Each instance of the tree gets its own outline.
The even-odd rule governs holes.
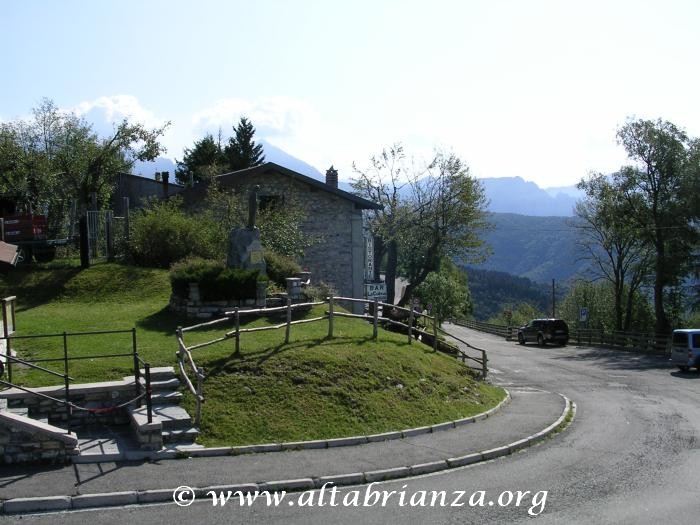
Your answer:
[[[400,229],[399,242],[399,262],[409,282],[399,304],[406,304],[415,290],[426,278],[429,273],[439,271],[442,261],[447,258],[458,259],[465,263],[480,261],[483,255],[482,244],[479,233],[488,227],[485,214],[486,200],[483,188],[477,179],[469,175],[468,169],[456,155],[439,152],[428,167],[427,176],[413,181],[411,200],[407,217],[401,224],[407,226]]]
[[[375,280],[379,279],[380,263],[386,253],[387,259],[385,278],[387,290],[388,302],[392,302],[395,295],[395,283],[398,261],[398,236],[407,211],[401,195],[402,189],[409,183],[402,178],[407,171],[405,167],[405,157],[402,144],[395,144],[388,149],[384,148],[379,155],[370,157],[370,168],[361,171],[353,162],[353,170],[357,176],[351,184],[355,193],[379,204],[381,208],[367,212],[370,231],[375,239],[374,247],[375,251]]]
[[[132,124],[126,119],[116,126],[113,135],[101,139],[86,121],[73,114],[61,112],[50,99],[45,99],[33,111],[33,119],[26,122],[21,120],[0,125],[0,190],[28,203],[32,208],[48,215],[50,226],[64,221],[68,205],[73,199],[77,199],[83,209],[89,205],[91,193],[97,193],[99,202],[106,203],[120,173],[129,172],[135,160],[152,160],[165,150],[158,141],[168,124],[150,131],[140,124]]]
[[[613,176],[613,183],[626,203],[628,216],[634,225],[640,239],[652,249],[654,254],[654,306],[657,333],[668,333],[671,328],[664,304],[664,296],[667,288],[676,284],[688,274],[693,246],[697,245],[699,233],[697,223],[700,218],[700,209],[697,205],[697,190],[700,177],[700,142],[696,139],[691,139],[671,122],[659,120],[655,121],[645,120],[631,120],[618,131],[618,141],[626,150],[634,165],[626,166]]]
[[[431,305],[431,313],[437,318],[439,326],[446,319],[454,317],[459,318],[465,318],[473,311],[465,272],[459,270],[448,258],[443,263],[439,272],[430,272],[422,283],[415,289],[415,294],[424,305]]]
[[[652,254],[648,246],[640,239],[628,214],[628,204],[621,194],[613,186],[605,175],[597,174],[579,182],[578,188],[585,191],[587,197],[576,204],[575,213],[580,220],[572,223],[579,232],[579,242],[587,259],[592,262],[594,274],[610,283],[613,294],[615,329],[629,331],[632,322],[633,306],[633,298],[649,273]]]
[[[190,173],[195,183],[211,181],[216,175],[222,174],[226,169],[228,161],[221,144],[221,132],[219,132],[218,140],[215,140],[214,136],[210,134],[205,135],[201,140],[195,142],[191,149],[185,148],[182,161],[177,161],[177,168],[175,174],[177,182],[184,185],[190,184]]]
[[[409,282],[399,304],[406,304],[415,290],[431,272],[439,272],[441,259],[446,256],[459,257],[466,261],[478,260],[482,243],[477,233],[487,226],[484,211],[486,200],[480,183],[468,174],[468,168],[455,155],[438,152],[426,168],[407,167],[402,145],[398,144],[370,159],[370,168],[363,171],[353,166],[358,177],[352,184],[356,193],[380,204],[382,209],[370,212],[370,229],[382,241],[378,243],[387,253],[386,279],[389,301],[394,295],[394,280],[399,266]]]
[[[253,139],[255,133],[255,129],[250,121],[245,117],[241,117],[240,121],[234,129],[234,135],[229,140],[228,145],[224,148],[224,153],[228,163],[228,170],[235,171],[260,165],[265,162],[265,158],[262,145],[255,143]]]

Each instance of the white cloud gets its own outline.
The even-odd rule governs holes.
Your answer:
[[[72,109],[74,113],[96,123],[107,123],[111,124],[116,123],[127,117],[131,121],[140,123],[148,127],[157,127],[163,125],[164,119],[160,119],[151,111],[143,107],[137,97],[130,95],[116,95],[112,96],[102,96],[94,100],[82,102]]]
[[[319,112],[308,102],[293,97],[279,96],[277,97],[263,97],[255,99],[231,98],[218,100],[210,106],[195,113],[191,119],[193,140],[197,140],[207,133],[217,134],[220,127],[224,137],[229,137],[242,116],[248,118],[256,128],[256,137],[267,141],[295,156],[318,167],[325,162],[322,145],[324,141],[323,128]]]

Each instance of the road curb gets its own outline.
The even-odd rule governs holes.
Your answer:
[[[399,439],[454,429],[459,426],[483,420],[493,415],[510,402],[512,398],[508,389],[504,388],[506,395],[497,405],[490,409],[477,415],[432,425],[363,436],[356,436],[318,440],[225,447],[189,449],[185,447],[180,447],[176,453],[178,458],[212,457],[217,456],[277,452],[293,450],[308,450],[330,448],[345,446],[355,446],[361,444]],[[164,459],[162,454],[155,459]]]
[[[507,445],[455,458],[450,458],[428,463],[357,473],[333,475],[320,477],[214,486],[204,487],[186,487],[198,498],[206,497],[211,490],[217,493],[222,491],[234,493],[238,491],[244,494],[267,491],[275,491],[296,492],[317,489],[327,484],[340,485],[354,485],[384,481],[432,473],[461,467],[508,455],[523,448],[534,445],[561,429],[569,415],[573,421],[576,411],[576,404],[559,392],[558,394],[564,401],[564,409],[556,421],[535,434]],[[161,503],[174,501],[174,493],[182,487],[175,489],[166,489],[81,495],[32,498],[13,498],[0,503],[0,514],[13,515],[39,512],[62,511],[74,509],[106,507],[133,504]],[[509,392],[506,398],[500,404],[489,411],[491,413],[511,398]]]

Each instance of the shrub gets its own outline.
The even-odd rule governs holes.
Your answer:
[[[170,271],[171,286],[173,293],[181,297],[186,297],[188,293],[189,283],[195,282],[199,284],[200,296],[203,301],[236,300],[255,298],[256,294],[257,282],[260,278],[258,270],[248,270],[236,268],[227,268],[223,262],[214,260],[206,260],[201,258],[191,257],[174,264]]]
[[[312,301],[325,301],[329,297],[337,295],[337,290],[333,287],[323,282],[319,282],[318,284],[306,286],[303,290],[303,292],[308,299]]]
[[[271,281],[282,287],[286,290],[286,284],[285,279],[289,277],[293,277],[301,271],[300,266],[293,260],[287,257],[278,254],[270,250],[264,250],[264,257],[266,265],[266,271],[268,276]]]
[[[181,209],[180,199],[174,198],[162,202],[156,201],[149,204],[144,210],[134,213],[131,223],[130,242],[130,255],[136,265],[167,268],[175,262],[188,256],[213,257],[216,248],[212,238],[212,226],[205,218],[188,215]]]

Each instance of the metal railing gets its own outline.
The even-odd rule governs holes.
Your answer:
[[[292,304],[288,298],[286,306],[271,308],[250,309],[242,310],[238,308],[224,314],[222,318],[186,327],[178,327],[176,331],[178,346],[177,356],[180,375],[185,386],[196,399],[195,426],[200,426],[204,401],[203,384],[205,377],[204,370],[196,365],[192,352],[230,339],[235,340],[235,354],[240,354],[240,340],[242,334],[285,328],[285,343],[289,343],[291,326],[328,320],[328,337],[332,339],[334,332],[334,317],[341,317],[361,319],[369,321],[373,324],[373,340],[378,338],[378,327],[380,322],[405,329],[409,345],[419,336],[428,338],[435,351],[445,350],[444,345],[466,366],[473,368],[466,361],[471,360],[479,364],[478,369],[486,379],[487,369],[486,352],[466,343],[471,348],[481,352],[481,358],[472,357],[461,350],[440,340],[438,336],[438,324],[434,317],[409,309],[377,301],[344,297],[330,297],[325,301]],[[185,333],[201,329],[208,329],[230,321],[234,321],[234,329],[226,332],[222,336],[212,340],[188,346],[185,342]],[[285,322],[273,325],[244,328],[240,328],[240,317],[246,315],[266,316],[283,312],[287,315]],[[329,309],[322,316],[292,321],[293,310],[304,309],[327,304]],[[355,314],[339,311],[335,308],[338,302],[364,303],[371,313],[367,314]],[[432,333],[420,327],[417,322],[418,318],[422,318],[432,324]],[[405,323],[397,319],[396,311],[401,313]],[[382,315],[378,314],[381,306]],[[391,315],[383,314],[392,311]]]
[[[94,409],[78,406],[70,401],[70,384],[76,380],[69,375],[69,363],[76,360],[132,357],[133,363],[135,397],[129,401],[113,408],[119,408],[137,401],[141,407],[144,398],[146,402],[148,422],[152,422],[152,409],[150,365],[141,359],[137,351],[136,328],[128,330],[114,330],[82,332],[27,335],[20,336],[12,335],[0,337],[0,341],[6,344],[5,369],[7,380],[0,379],[0,384],[23,391],[38,397],[47,398],[66,405],[68,409],[69,421],[73,408],[90,412],[100,412],[106,409]],[[100,335],[114,335],[117,334],[131,334],[131,351],[127,352],[104,354],[94,354],[74,356],[69,356],[69,338]],[[54,376],[63,378],[64,399],[58,399],[17,384],[13,378],[13,372],[14,364]],[[17,341],[45,339],[56,338],[62,340],[62,357],[23,359],[12,355],[12,348]],[[38,363],[56,363],[63,362],[63,374],[39,365]],[[140,364],[144,366],[144,386],[141,382]]]

